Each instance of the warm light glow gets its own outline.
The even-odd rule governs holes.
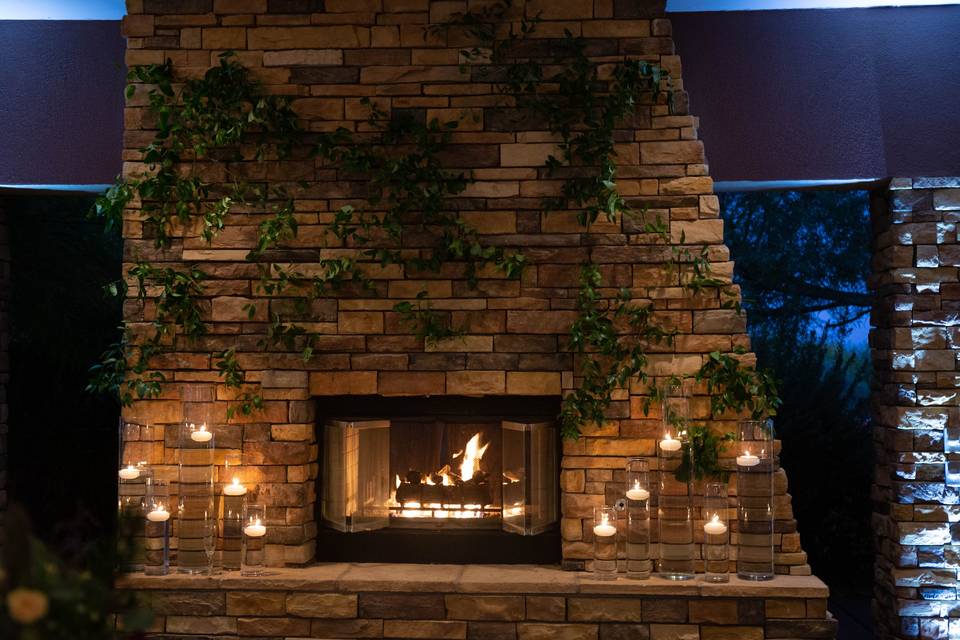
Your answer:
[[[498,510],[484,510],[485,504],[459,504],[446,502],[440,503],[436,502],[424,503],[414,500],[398,501],[397,494],[406,482],[396,473],[394,494],[389,505],[398,511],[393,512],[395,516],[405,518],[462,519],[467,518],[482,518],[500,514]],[[423,474],[418,482],[421,487],[458,487],[474,479],[481,468],[481,460],[490,443],[481,445],[479,432],[472,436],[464,448],[450,456],[454,459],[461,458],[458,468],[459,474],[448,464],[433,472]],[[452,495],[459,495],[458,490]],[[444,494],[449,499],[449,494]]]
[[[476,433],[467,443],[464,453],[464,458],[460,466],[461,474],[461,479],[465,482],[471,480],[476,472],[480,469],[480,460],[489,446],[489,442],[480,448],[480,433]]]

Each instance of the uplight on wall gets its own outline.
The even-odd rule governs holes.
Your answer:
[[[956,1],[940,0],[901,0],[884,2],[879,0],[667,0],[667,12],[745,11],[762,10],[806,9],[830,9],[913,6],[946,5],[960,4]]]

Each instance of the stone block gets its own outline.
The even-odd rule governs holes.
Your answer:
[[[566,601],[564,597],[560,596],[526,596],[526,619],[532,621],[564,621],[566,614]]]
[[[206,635],[235,634],[239,631],[237,618],[229,616],[209,616],[205,615],[199,616],[169,615],[166,618],[166,629],[168,633],[199,636]]]
[[[446,595],[445,600],[448,618],[471,621],[514,621],[523,620],[525,608],[523,596],[500,596]]]
[[[462,640],[466,638],[467,622],[457,621],[402,620],[384,620],[383,625],[383,633],[385,637],[401,639],[446,640]]]
[[[287,27],[257,27],[248,30],[248,48],[256,50],[321,49],[356,48],[367,47],[370,43],[370,32],[368,28],[349,25],[335,25],[337,26]]]
[[[712,599],[694,599],[689,601],[689,623],[703,623],[723,625],[736,624],[739,620],[737,600]],[[804,608],[803,601],[799,601]]]
[[[408,619],[441,619],[445,617],[445,606],[443,594],[402,594],[366,593],[359,596],[359,616],[363,618]]]
[[[307,618],[328,618],[341,619],[356,618],[358,609],[358,595],[350,594],[308,593],[295,593],[287,596],[286,603],[286,610],[289,615]]]
[[[641,609],[641,600],[633,598],[600,598],[570,597],[568,601],[568,620],[572,622],[638,622],[645,621]],[[682,617],[686,619],[686,610]],[[598,496],[601,503],[603,496]],[[681,601],[685,609],[686,605]]]
[[[522,623],[517,626],[517,634],[518,640],[599,640],[599,630],[597,624],[554,624],[532,623]]]
[[[468,622],[467,627],[467,640],[517,640],[517,627],[516,623],[510,622]]]
[[[384,621],[379,619],[358,619],[342,620],[316,619],[311,622],[310,635],[316,638],[383,638]]]
[[[238,634],[242,636],[278,637],[289,636],[306,636],[310,634],[310,620],[280,617],[268,617],[246,618],[241,617],[236,620]]]

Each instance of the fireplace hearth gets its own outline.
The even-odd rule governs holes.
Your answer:
[[[530,548],[552,549],[557,537],[559,491],[558,436],[555,421],[559,397],[417,397],[399,398],[355,396],[323,399],[319,431],[320,450],[318,559],[334,561],[472,562],[530,562]],[[544,562],[557,562],[556,553],[534,552]]]

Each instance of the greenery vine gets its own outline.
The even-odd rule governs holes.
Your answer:
[[[307,361],[314,355],[316,335],[295,320],[306,315],[312,301],[346,291],[380,294],[369,270],[399,264],[405,273],[438,272],[449,263],[458,263],[469,286],[476,287],[480,268],[491,264],[509,278],[520,278],[526,262],[522,252],[484,244],[479,233],[461,218],[455,202],[473,180],[471,174],[446,168],[440,158],[459,122],[422,121],[402,109],[388,115],[366,100],[370,112],[365,134],[341,129],[320,135],[306,157],[315,157],[363,185],[362,201],[336,210],[329,228],[331,246],[351,249],[357,256],[321,256],[319,273],[308,274],[285,263],[282,247],[298,235],[293,194],[267,185],[252,185],[230,171],[230,161],[285,159],[307,143],[287,98],[266,95],[229,51],[201,78],[175,83],[171,62],[130,69],[128,99],[145,84],[147,112],[157,125],[154,139],[142,149],[145,172],[117,180],[92,209],[108,228],[119,228],[127,209],[138,204],[145,230],[159,251],[169,246],[179,230],[199,220],[201,236],[209,243],[218,235],[237,204],[269,212],[246,259],[258,265],[258,292],[270,299],[290,298],[291,313],[268,309],[268,325],[262,349],[300,350]],[[525,114],[540,120],[557,139],[557,151],[544,162],[545,176],[560,180],[559,194],[542,199],[543,211],[574,211],[586,234],[599,219],[615,222],[630,216],[665,252],[665,268],[682,268],[681,285],[694,294],[717,288],[724,306],[738,307],[736,293],[712,273],[707,246],[697,252],[671,243],[665,222],[634,209],[618,188],[618,132],[632,128],[631,119],[640,105],[674,104],[669,73],[659,65],[637,60],[598,63],[589,56],[584,40],[566,32],[546,62],[518,57],[519,43],[536,28],[537,19],[524,21],[502,38],[499,26],[510,5],[501,1],[474,12],[460,13],[438,29],[464,29],[478,44],[464,50],[464,71],[496,79],[497,88]],[[634,301],[628,288],[611,295],[591,254],[581,267],[575,319],[569,333],[580,383],[564,398],[560,418],[564,437],[576,438],[584,425],[605,421],[615,392],[634,381],[649,382],[646,371],[649,346],[671,342],[675,332],[659,324],[654,304]],[[154,306],[153,334],[138,345],[129,326],[93,370],[92,390],[117,392],[122,403],[158,395],[165,378],[149,362],[179,335],[193,342],[207,334],[200,303],[207,274],[194,265],[180,271],[138,260],[121,283],[112,285],[115,295],[126,296],[126,281],[136,282],[139,304]],[[706,382],[714,414],[733,409],[772,416],[779,402],[772,379],[728,354],[711,353],[695,378]],[[423,291],[392,308],[426,345],[463,334]],[[251,391],[233,348],[210,354],[226,386],[236,390],[237,403],[229,411],[249,414],[263,408],[263,398]],[[688,470],[695,476],[705,470],[724,438],[704,430],[698,437],[703,467]],[[418,251],[401,250],[404,233],[412,229],[430,240]],[[258,315],[256,303],[246,308],[251,320]],[[214,162],[226,172],[207,171]]]

